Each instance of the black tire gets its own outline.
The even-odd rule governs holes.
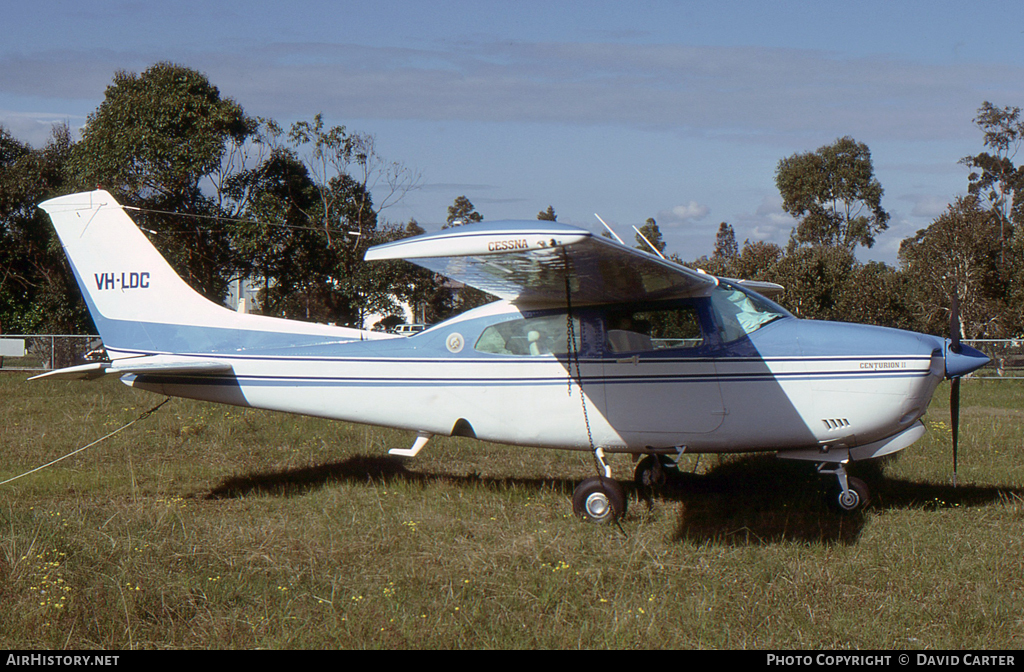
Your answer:
[[[626,500],[624,492],[621,486],[617,481],[608,478],[595,476],[587,479],[580,483],[574,491],[572,500],[574,514],[589,521],[601,524],[613,522],[622,517],[626,511]]]
[[[634,482],[637,487],[643,489],[659,489],[665,486],[668,479],[664,465],[660,464],[660,460],[657,456],[649,455],[644,457],[638,462],[634,472]]]
[[[860,479],[853,477],[847,477],[849,492],[843,492],[840,488],[836,488],[831,499],[835,507],[842,513],[853,513],[861,511],[870,503],[870,494],[867,485]]]

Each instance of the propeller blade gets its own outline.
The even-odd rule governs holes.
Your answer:
[[[956,377],[951,380],[950,405],[953,454],[953,484],[955,488],[957,484],[958,443],[959,423],[960,399],[960,378]]]
[[[961,348],[960,339],[961,327],[958,300],[958,292],[954,289],[951,299],[950,314],[950,339],[951,341],[950,350],[955,353],[961,353]]]
[[[960,394],[960,378],[955,376],[951,378],[950,401],[950,408],[953,455],[953,486],[957,487],[958,446],[959,430]],[[949,351],[958,355],[962,351],[960,339],[961,327],[959,309],[958,290],[955,286],[951,295],[950,312],[950,340]]]

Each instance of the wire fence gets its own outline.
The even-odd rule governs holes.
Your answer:
[[[0,335],[0,370],[15,371],[45,371],[94,361],[102,357],[102,341],[98,335],[64,335],[50,334],[28,335],[5,335]],[[971,375],[975,378],[1016,380],[1024,378],[1024,339],[968,339],[963,342],[985,353],[992,359],[991,363]]]
[[[0,370],[11,371],[46,371],[85,363],[101,357],[102,341],[98,335],[60,335],[54,334],[16,335],[0,334]]]

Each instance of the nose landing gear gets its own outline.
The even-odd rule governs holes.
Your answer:
[[[829,496],[830,504],[843,513],[851,513],[862,511],[870,502],[870,493],[868,487],[862,480],[847,474],[844,462],[835,463],[822,463],[818,465],[818,472],[823,475],[836,475],[838,482],[838,488],[833,488]]]

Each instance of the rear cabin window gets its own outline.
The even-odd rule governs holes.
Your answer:
[[[561,355],[567,354],[569,326],[564,313],[508,321],[488,327],[482,332],[475,345],[476,351],[496,354],[526,356]],[[580,344],[580,324],[578,318],[573,318],[574,349],[579,352]]]
[[[608,315],[606,325],[606,345],[609,351],[615,353],[701,347],[705,342],[696,308],[692,306],[669,308],[670,309],[613,312]]]

